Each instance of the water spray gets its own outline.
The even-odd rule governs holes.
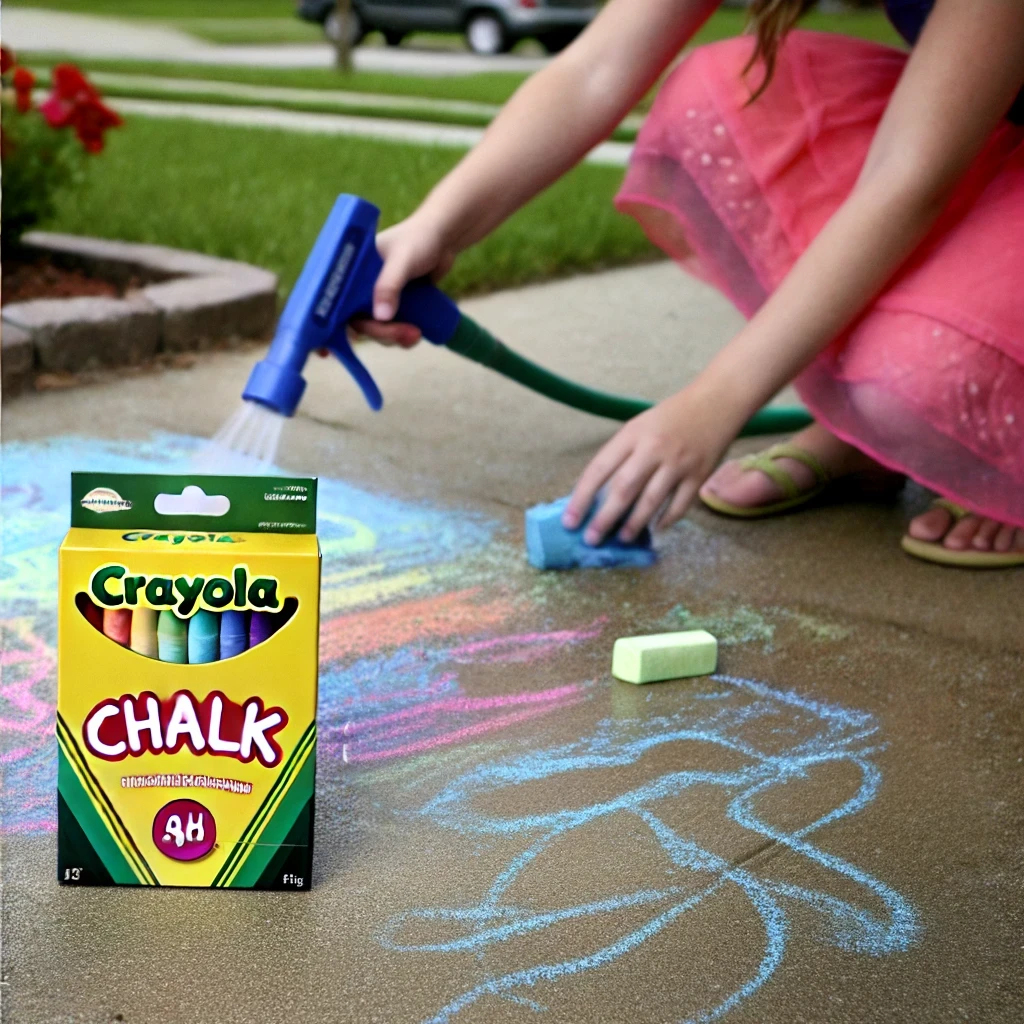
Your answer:
[[[236,453],[244,445],[246,457],[272,461],[283,417],[293,416],[305,390],[304,367],[311,352],[324,349],[334,353],[358,384],[372,410],[380,410],[384,399],[374,379],[353,351],[346,328],[352,319],[371,317],[374,286],[383,264],[375,243],[380,210],[364,199],[344,194],[339,196],[319,235],[287,303],[267,356],[256,364],[243,391],[244,406],[214,439],[214,446]],[[425,339],[493,370],[553,400],[595,415],[624,422],[651,407],[653,403],[594,390],[561,377],[517,354],[459,310],[455,303],[430,281],[421,279],[410,282],[403,290],[395,320],[416,325]],[[761,410],[744,426],[740,436],[788,432],[812,422],[805,409],[772,407]]]

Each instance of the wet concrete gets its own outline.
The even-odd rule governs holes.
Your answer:
[[[333,491],[322,512],[355,517],[378,537],[369,562],[325,554],[315,889],[303,894],[58,889],[50,803],[39,787],[51,763],[52,597],[44,586],[4,592],[9,651],[33,649],[41,671],[13,699],[20,663],[8,670],[4,726],[4,1019],[12,1022],[487,1021],[678,1021],[1018,1021],[1024,1016],[1021,871],[1024,669],[1020,573],[986,574],[927,566],[902,556],[897,544],[908,517],[927,497],[914,487],[892,504],[833,504],[763,523],[732,523],[699,509],[659,540],[663,559],[653,570],[538,575],[522,557],[522,509],[565,492],[609,424],[558,408],[443,352],[365,352],[388,404],[374,417],[335,364],[310,364],[310,391],[282,444],[281,465],[359,488]],[[14,400],[4,408],[8,580],[28,560],[50,573],[46,545],[67,509],[32,487],[30,467],[141,458],[163,467],[232,411],[253,353],[211,355],[194,368]],[[655,397],[682,383],[738,323],[733,312],[667,266],[483,299],[466,307],[515,347],[589,383]],[[722,641],[719,678],[635,687],[613,681],[608,672],[614,637],[689,625],[709,627]]]

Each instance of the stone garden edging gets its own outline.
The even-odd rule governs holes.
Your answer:
[[[48,257],[62,266],[83,271],[121,286],[138,279],[142,285],[119,298],[85,297],[33,300],[6,305],[2,310],[2,382],[5,396],[30,387],[37,373],[72,374],[91,369],[139,364],[163,353],[179,353],[206,348],[225,341],[262,339],[272,331],[277,315],[277,276],[250,264],[164,247],[45,232],[30,232],[21,240],[29,253]]]

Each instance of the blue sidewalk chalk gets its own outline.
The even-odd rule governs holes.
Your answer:
[[[219,661],[219,642],[220,626],[219,615],[209,610],[201,609],[194,613],[189,623],[187,640],[188,664],[201,664]]]
[[[247,650],[249,646],[249,622],[247,613],[243,611],[229,610],[223,612],[220,617],[220,659],[225,660],[235,656]]]
[[[637,567],[651,566],[658,557],[653,548],[650,530],[645,528],[635,541],[627,544],[615,539],[615,530],[600,546],[588,546],[583,539],[583,532],[600,505],[599,499],[581,525],[575,530],[566,530],[561,523],[561,517],[570,499],[566,497],[554,502],[535,506],[527,511],[525,517],[525,535],[528,561],[538,569]]]

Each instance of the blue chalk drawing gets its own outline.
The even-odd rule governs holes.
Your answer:
[[[444,1024],[484,997],[499,997],[543,1009],[525,997],[537,984],[580,976],[615,962],[718,893],[735,887],[747,898],[762,922],[764,939],[757,968],[742,986],[686,1019],[693,1023],[715,1021],[762,989],[781,964],[794,924],[792,913],[798,906],[813,912],[817,938],[852,953],[880,956],[907,950],[921,931],[917,912],[900,893],[852,863],[815,845],[810,838],[823,827],[860,812],[877,796],[883,776],[872,758],[884,747],[877,722],[870,714],[821,703],[750,680],[718,675],[716,692],[683,697],[683,706],[672,715],[643,720],[605,720],[590,737],[565,745],[483,764],[450,783],[418,812],[441,827],[517,847],[480,902],[466,906],[414,909],[393,917],[379,936],[382,946],[396,952],[471,954],[480,962],[486,952],[569,920],[606,916],[612,929],[616,910],[648,908],[649,920],[585,955],[492,975],[457,996],[429,1018],[430,1024]],[[676,871],[687,872],[691,883],[644,887],[620,895],[543,912],[505,901],[510,887],[555,844],[590,822],[621,814],[630,815],[629,832],[641,821]],[[597,803],[510,818],[492,817],[474,810],[476,799],[539,780],[562,779],[546,792],[571,792],[574,773],[629,766],[659,746],[683,741],[706,744],[730,753],[739,766],[731,770],[673,770]],[[757,812],[758,799],[774,787],[806,778],[815,767],[843,762],[855,767],[860,777],[855,791],[815,820],[789,831],[772,824]],[[751,834],[750,850],[732,861],[700,845],[697,838],[668,825],[651,806],[696,786],[719,787],[728,797],[726,816]],[[835,875],[848,893],[851,882],[862,890],[866,906],[820,891],[772,879],[752,865],[752,855],[772,843]],[[445,931],[437,942],[402,942],[405,927],[417,925],[417,935],[434,923]]]

